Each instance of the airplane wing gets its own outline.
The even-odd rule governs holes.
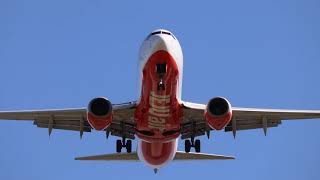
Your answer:
[[[121,153],[107,154],[90,156],[80,157],[75,158],[75,160],[96,160],[115,161],[140,161],[136,152],[131,152],[133,153]],[[195,153],[189,152],[191,153],[180,152],[182,151],[177,151],[175,156],[173,160],[177,161],[184,160],[224,160],[235,159],[234,157],[230,156],[219,155],[215,154]]]
[[[272,127],[276,127],[281,124],[282,120],[286,120],[319,119],[320,121],[320,110],[295,110],[273,109],[247,108],[232,107],[232,112],[233,116],[231,121],[225,128],[225,132],[232,131],[235,136],[237,130],[247,130],[254,129],[263,128],[265,135],[267,132],[267,128]],[[183,129],[182,137],[183,139],[191,137],[190,129],[194,129],[196,133],[196,136],[204,135],[206,132],[211,130],[206,124],[204,117],[204,111],[207,105],[187,102],[183,102],[184,112],[184,119],[182,125]]]
[[[74,108],[72,109],[58,109],[36,110],[14,111],[0,111],[0,120],[33,121],[33,124],[41,128],[48,128],[49,136],[53,129],[58,129],[76,131],[80,131],[80,136],[81,138],[84,132],[91,132],[91,127],[87,121],[86,108]],[[107,130],[107,135],[111,134],[112,135],[123,137],[124,136],[130,139],[134,139],[135,130],[134,126],[135,126],[133,117],[136,105],[136,102],[127,102],[129,103],[117,104],[113,104],[113,121]]]

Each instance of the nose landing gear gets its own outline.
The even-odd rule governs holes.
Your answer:
[[[201,149],[200,150],[201,144],[200,140],[196,139],[198,140],[194,140],[194,137],[191,137],[191,140],[187,139],[186,141],[185,139],[185,152],[188,153],[190,152],[192,146],[193,148],[194,146],[195,152],[199,153]]]
[[[132,142],[133,141],[129,140],[126,141],[124,137],[122,140],[117,140],[116,143],[116,151],[117,153],[121,153],[122,148],[126,148],[127,153],[131,153],[132,151]]]
[[[157,90],[160,91],[161,90],[165,90],[165,85],[162,79],[161,79],[159,83],[158,84]]]
[[[159,91],[161,90],[165,90],[165,85],[163,81],[163,77],[165,74],[167,70],[167,67],[165,63],[163,64],[156,64],[156,71],[159,76],[160,80],[158,84],[157,90]]]

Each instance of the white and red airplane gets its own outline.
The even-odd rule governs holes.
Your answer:
[[[232,107],[229,101],[222,97],[215,97],[209,100],[207,104],[198,104],[186,102],[181,99],[183,67],[183,54],[177,38],[169,31],[161,29],[152,32],[143,42],[139,54],[140,89],[141,95],[137,101],[120,104],[112,104],[107,98],[97,97],[90,101],[87,108],[41,110],[0,112],[0,119],[11,120],[32,120],[37,127],[48,128],[50,136],[52,129],[59,129],[79,131],[82,138],[83,132],[89,132],[93,129],[106,132],[107,138],[110,134],[120,137],[116,142],[116,153],[75,158],[78,160],[141,160],[157,171],[161,167],[173,160],[222,159],[235,159],[230,156],[200,153],[200,140],[194,140],[197,136],[209,135],[212,130],[219,130],[232,131],[235,138],[236,130],[244,130],[262,128],[267,134],[267,128],[278,126],[282,120],[320,118],[320,110],[289,110],[245,108]],[[185,140],[185,152],[177,152],[177,141],[179,137]],[[139,140],[137,152],[132,152],[132,141],[136,136]],[[121,153],[122,148],[126,148],[127,153]],[[196,153],[190,153],[192,146]]]

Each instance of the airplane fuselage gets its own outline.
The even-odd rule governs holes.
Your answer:
[[[181,104],[181,90],[182,82],[183,60],[182,50],[178,41],[173,34],[165,30],[156,30],[146,38],[141,47],[139,55],[140,89],[140,96],[135,114],[136,127],[139,140],[138,151],[139,159],[145,162],[145,163],[153,168],[159,168],[173,159],[177,150],[177,140],[180,134],[180,126],[183,115]]]

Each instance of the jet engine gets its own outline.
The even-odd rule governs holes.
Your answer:
[[[103,97],[99,97],[92,99],[89,103],[87,111],[87,119],[92,128],[96,129],[97,130],[103,130],[105,129],[111,124],[112,120],[112,106],[111,102],[107,99]]]
[[[222,97],[214,97],[216,98],[212,98],[208,103],[206,107],[205,114],[205,118],[207,122],[210,127],[216,130],[220,130],[224,128],[230,121],[232,117],[232,109],[230,104],[228,100]]]

